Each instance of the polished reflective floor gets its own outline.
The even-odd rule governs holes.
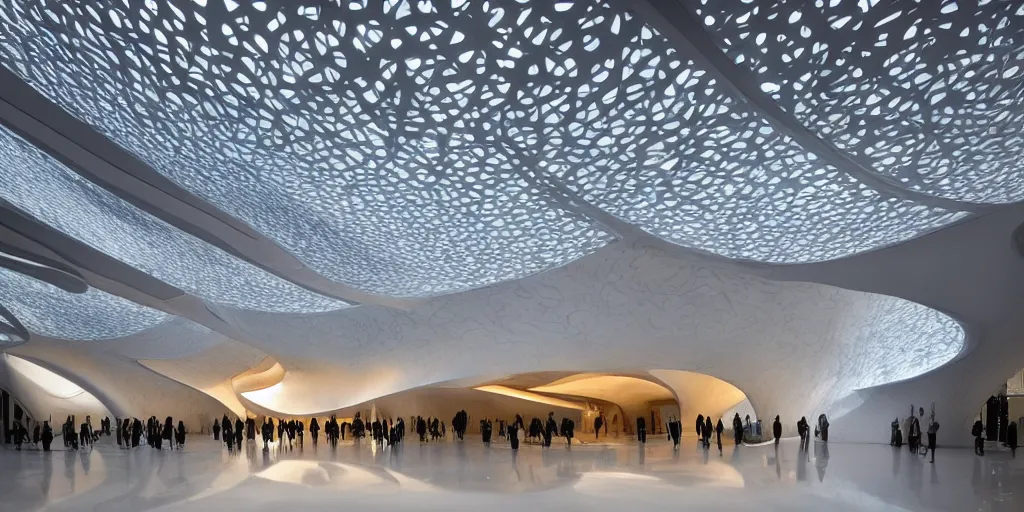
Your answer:
[[[662,437],[643,446],[619,442],[544,448],[525,444],[514,454],[504,442],[485,447],[477,439],[421,445],[413,440],[401,448],[380,450],[368,443],[284,449],[252,445],[230,454],[213,440],[192,438],[184,451],[157,451],[147,447],[120,451],[107,437],[91,451],[52,452],[0,450],[0,510],[169,510],[268,510],[283,511],[354,507],[358,510],[526,510],[589,511],[683,506],[691,510],[824,511],[882,510],[1024,511],[1024,453],[1014,461],[1006,451],[992,450],[981,458],[968,449],[939,449],[935,464],[908,452],[881,445],[814,444],[802,452],[797,441],[783,441],[777,453],[773,446],[725,446],[723,452],[701,450],[694,439],[687,439],[678,452]]]

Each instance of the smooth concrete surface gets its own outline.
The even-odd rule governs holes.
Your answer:
[[[559,442],[549,449],[524,444],[516,454],[500,440],[487,448],[475,438],[463,442],[407,443],[399,449],[378,449],[365,442],[355,445],[349,442],[332,449],[324,445],[283,450],[276,446],[266,451],[255,445],[230,453],[206,437],[189,439],[185,451],[120,450],[105,439],[93,451],[52,452],[0,450],[0,494],[4,510],[188,511],[267,510],[548,510],[573,511],[662,509],[780,511],[942,510],[955,511],[1016,511],[1024,509],[1024,457],[1013,461],[1007,451],[993,450],[981,458],[966,449],[939,449],[934,465],[918,455],[881,445],[815,443],[804,453],[795,440],[784,440],[777,453],[772,445],[702,450],[693,438],[685,439],[678,452],[661,436],[642,447],[635,444],[576,445],[569,451]]]

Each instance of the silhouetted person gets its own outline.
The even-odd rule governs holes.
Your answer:
[[[426,421],[421,417],[417,415],[416,431],[419,437],[421,443],[426,442],[426,438],[427,428]]]
[[[143,425],[141,421],[137,418],[135,418],[132,424],[132,430],[131,434],[132,444],[131,443],[132,448],[136,448],[139,446],[143,430]]]
[[[921,430],[920,423],[917,417],[912,414],[908,422],[909,423],[908,432],[908,448],[911,453],[917,453],[919,449],[921,436]]]
[[[522,422],[520,416],[516,414],[516,420],[508,427],[507,432],[508,433],[511,447],[512,450],[518,450],[519,445],[518,432]]]
[[[234,441],[236,446],[241,450],[244,434],[244,425],[241,419],[239,417],[235,422],[233,431],[234,435]]]
[[[271,418],[267,417],[264,422],[261,426],[261,435],[264,445],[264,450],[269,449],[269,442],[272,440],[274,428]]]
[[[703,433],[705,441],[705,447],[709,449],[710,445],[711,438],[713,434],[714,429],[710,415],[705,418],[705,423]]]
[[[544,433],[544,446],[550,447],[552,439],[552,437],[556,435],[558,428],[558,426],[553,417],[553,412],[549,412],[548,418],[545,424]]]
[[[285,432],[287,436],[289,447],[292,447],[293,445],[296,432],[296,425],[294,420],[289,420],[285,426]]]
[[[982,423],[979,418],[974,424],[972,428],[972,435],[975,437],[974,446],[975,453],[978,455],[984,455],[984,440],[982,436],[984,432],[984,428]]]
[[[44,421],[42,429],[41,440],[44,453],[45,452],[49,452],[51,445],[53,437],[53,433],[52,429],[49,424],[48,421]]]
[[[668,427],[670,437],[673,442],[673,449],[675,450],[679,448],[681,433],[681,422],[677,421],[674,416],[670,416],[670,419]]]
[[[599,414],[594,420],[595,440],[598,439],[599,434],[604,422],[603,416]]]
[[[735,445],[739,445],[742,441],[743,435],[743,424],[738,413],[736,413],[732,421],[734,433],[734,439]]]
[[[226,414],[224,415],[221,423],[222,437],[229,451],[232,449],[233,440],[232,425]]]
[[[722,433],[724,430],[724,424],[720,418],[717,423],[715,427],[718,448],[721,454],[723,449],[721,437]]]
[[[780,421],[780,417],[777,415],[773,423],[773,434],[776,448],[778,447],[782,432],[782,425]]]
[[[825,414],[819,414],[818,421],[817,430],[820,435],[821,441],[826,442],[828,441],[829,433],[829,427],[830,425]],[[923,407],[920,412],[923,416]]]
[[[897,446],[902,446],[902,436],[900,430],[898,418],[895,418],[891,424],[890,446],[899,447]]]
[[[313,417],[310,422],[309,429],[314,446],[317,445],[320,428],[316,417]]]
[[[801,417],[797,424],[798,434],[800,438],[800,448],[805,450],[805,445],[807,441],[809,425],[805,417]]]
[[[1010,422],[1007,430],[1006,441],[1011,450],[1012,457],[1015,458],[1015,452],[1018,445],[1017,431],[1018,429],[1016,422]]]
[[[214,421],[213,424],[212,428],[213,436],[215,441],[219,441],[220,439],[220,429],[221,429],[219,421]]]
[[[485,419],[481,421],[481,430],[482,440],[484,444],[490,444],[492,435],[492,429],[493,429],[491,421]]]
[[[277,436],[279,444],[282,446],[284,445],[284,440],[285,434],[284,436],[285,423],[283,419],[279,418],[277,424]]]
[[[704,437],[703,433],[704,425],[704,418],[702,414],[700,414],[697,416],[695,429],[698,440],[703,446],[704,443]]]
[[[562,436],[566,438],[567,442],[567,447],[571,447],[571,442],[574,436],[574,429],[575,425],[574,421],[568,418],[563,417],[561,428],[561,432]]]
[[[931,453],[931,458],[930,463],[934,463],[935,450],[936,444],[936,437],[939,426],[938,422],[932,421],[929,426],[927,433],[927,448]]]
[[[121,432],[125,448],[131,448],[130,439],[131,425],[129,419],[125,418],[119,427],[118,427]]]
[[[255,442],[256,437],[256,433],[255,418],[248,418],[245,420],[246,432],[246,440]]]
[[[169,449],[173,449],[174,429],[172,418],[168,416],[165,421],[162,438],[166,439],[169,447]]]
[[[175,441],[178,449],[184,449],[186,432],[184,427],[183,421],[179,420],[175,434]]]
[[[636,420],[637,428],[637,439],[639,443],[646,443],[647,436],[646,427],[646,420],[642,415],[638,415]]]

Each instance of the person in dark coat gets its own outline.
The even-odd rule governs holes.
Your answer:
[[[808,440],[808,435],[809,425],[807,422],[805,417],[801,417],[797,424],[798,434],[800,438],[800,448],[805,450],[805,445]]]
[[[776,449],[778,447],[782,432],[782,425],[780,421],[780,417],[777,415],[774,421],[772,426]]]
[[[1015,458],[1015,452],[1018,445],[1018,427],[1016,422],[1010,422],[1007,430],[1006,441],[1011,450],[1012,457]]]
[[[283,447],[284,441],[284,436],[285,424],[284,420],[279,418],[277,424],[277,436],[279,444]]]
[[[516,415],[517,421],[515,421],[507,428],[507,432],[509,437],[511,448],[513,451],[518,450],[519,444],[518,432],[521,425],[521,417],[518,415]]]
[[[165,421],[163,432],[163,439],[166,439],[170,450],[174,448],[173,442],[174,438],[174,427],[172,419],[169,415]]]
[[[571,442],[574,436],[574,429],[575,425],[573,420],[563,417],[561,428],[561,435],[566,438],[567,442],[567,447],[571,447]]]
[[[271,417],[266,417],[264,422],[261,426],[261,435],[264,445],[264,450],[269,450],[269,442],[272,440],[274,428]]]
[[[636,418],[637,430],[637,439],[639,443],[646,443],[647,434],[646,429],[646,419],[641,415]]]
[[[232,449],[233,440],[232,425],[226,414],[224,415],[221,422],[222,437],[229,451]]]
[[[183,421],[179,420],[175,434],[175,441],[177,449],[184,449],[186,432],[184,427]]]
[[[721,455],[723,449],[721,437],[722,433],[724,430],[724,424],[721,417],[716,424],[715,429],[717,440],[717,445]]]
[[[490,444],[492,435],[492,429],[493,429],[491,421],[486,419],[480,421],[481,427],[482,440],[484,444]]]
[[[669,432],[669,436],[673,442],[673,449],[675,450],[679,449],[681,433],[681,422],[677,421],[674,416],[670,416],[670,419],[668,427]]]
[[[594,420],[595,440],[597,440],[599,436],[600,431],[604,423],[603,416],[599,414]]]
[[[929,426],[927,433],[927,448],[931,453],[931,458],[930,463],[934,463],[934,459],[936,443],[936,437],[939,426],[938,422],[932,421]]]
[[[417,416],[416,431],[419,437],[421,443],[426,442],[427,427],[426,422],[421,416]]]
[[[704,422],[704,418],[702,414],[698,414],[696,421],[696,426],[695,428],[697,437],[699,442],[703,445],[704,441],[703,430],[705,425]]]
[[[126,418],[119,427],[122,433],[122,436],[125,448],[131,448],[130,439],[131,425],[130,420]]]
[[[51,445],[53,437],[53,433],[52,429],[49,424],[48,421],[44,421],[42,429],[41,440],[44,453],[45,452],[49,452]]]
[[[120,420],[119,422],[115,417],[115,421],[117,421],[117,424],[115,428],[116,432],[116,441],[119,448],[123,445],[123,441],[128,441],[125,439],[123,439],[121,425]]]
[[[249,441],[255,441],[256,437],[256,433],[255,418],[247,418],[245,422],[246,430],[246,439]]]
[[[710,447],[710,442],[714,431],[714,427],[710,415],[705,417],[705,423],[703,433],[705,441],[705,447],[709,449]]]
[[[244,425],[241,419],[239,417],[235,422],[233,433],[234,433],[234,437],[235,445],[240,449],[242,448],[242,444],[244,435]]]
[[[132,424],[132,428],[131,437],[132,441],[131,446],[132,448],[136,448],[139,446],[143,430],[143,425],[141,421],[137,418],[135,418]]]
[[[820,414],[818,418],[818,422],[817,431],[820,436],[821,442],[827,442],[829,435],[829,429],[830,425],[825,414]],[[920,412],[923,416],[923,407]]]
[[[742,442],[743,434],[743,424],[738,413],[736,413],[732,421],[734,433],[734,441],[737,446]]]
[[[311,436],[312,441],[314,446],[317,445],[320,428],[317,418],[313,417],[310,422],[309,429]]]
[[[982,436],[984,432],[984,428],[982,423],[979,418],[974,424],[972,428],[972,434],[975,438],[974,447],[976,455],[984,455],[984,440]]]
[[[220,429],[221,431],[220,422],[218,421],[214,421],[213,424],[212,428],[213,436],[215,441],[219,441],[220,439]]]
[[[549,447],[551,446],[552,437],[556,435],[558,428],[558,426],[553,417],[553,412],[549,412],[549,415],[545,425],[543,436],[544,438],[544,446]]]

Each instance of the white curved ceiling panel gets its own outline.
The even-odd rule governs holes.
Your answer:
[[[257,268],[167,224],[81,177],[47,154],[39,150],[4,127],[0,127],[0,196],[61,232],[159,279],[208,300],[240,308],[279,312],[317,312],[345,308],[347,304],[306,290]]]
[[[8,354],[3,354],[4,362],[27,379],[36,385],[46,393],[56,398],[69,399],[86,392],[81,387],[65,378],[43,367],[19,357]]]
[[[4,304],[27,329],[33,333],[51,337],[75,340],[94,340],[116,338],[130,335],[160,324],[170,319],[169,315],[90,287],[84,294],[70,293],[49,284],[0,267],[0,303]]]
[[[282,9],[263,3],[162,1],[130,6],[46,4],[7,0],[0,2],[7,44],[0,47],[7,66],[38,90],[182,186],[257,228],[325,276],[373,293],[400,296],[427,296],[490,284],[563,265],[603,245],[611,238],[586,219],[559,206],[550,189],[569,189],[599,207],[666,240],[730,257],[784,263],[826,260],[898,242],[952,222],[962,214],[884,197],[822,162],[754,114],[638,18],[591,0],[571,2],[393,1]]]
[[[685,0],[718,44],[736,63],[755,72],[763,91],[815,133],[869,165],[875,172],[896,179],[909,188],[934,195],[977,202],[1008,202],[1024,199],[1024,173],[1018,163],[1024,151],[1024,6],[1016,1],[907,0],[903,1],[853,0],[808,1],[800,0]]]

